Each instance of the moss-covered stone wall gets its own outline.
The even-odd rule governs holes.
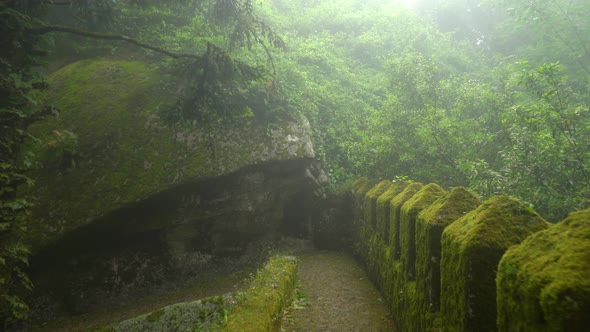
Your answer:
[[[568,218],[546,230],[537,233],[527,238],[519,245],[510,248],[500,262],[496,280],[498,313],[497,322],[499,331],[588,331],[590,324],[590,209],[569,214]]]
[[[362,178],[353,187],[353,237],[359,258],[364,262],[371,280],[378,286],[391,309],[399,331],[584,331],[590,324],[590,249],[590,210],[575,213],[562,222],[552,226],[525,204],[509,196],[495,196],[482,203],[477,196],[465,188],[457,187],[447,192],[435,184],[377,182]]]
[[[274,256],[269,262],[263,270],[259,271],[246,293],[243,296],[240,303],[229,312],[227,321],[222,330],[224,332],[252,331],[253,332],[275,331],[280,321],[280,316],[288,301],[291,297],[292,292],[295,286],[297,270],[297,261],[295,257],[289,256]]]
[[[291,298],[295,286],[297,270],[297,259],[292,256],[285,256],[277,255],[270,258],[266,265],[259,270],[249,287],[244,293],[230,293],[219,296],[210,297],[196,301],[173,304],[148,313],[97,329],[96,332],[173,331],[217,331],[230,332],[245,331],[260,332],[275,331],[278,325],[281,314]]]

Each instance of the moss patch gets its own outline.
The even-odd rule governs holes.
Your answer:
[[[498,267],[497,284],[498,326],[499,331],[586,331],[590,325],[590,237],[590,209],[570,214],[568,218],[546,230],[537,233],[524,240],[520,245],[510,248],[503,257]]]
[[[264,268],[258,272],[250,287],[243,296],[238,305],[231,310],[228,316],[227,321],[222,330],[227,332],[234,331],[271,331],[277,326],[282,311],[285,307],[295,286],[297,267],[297,258],[290,256],[274,256]]]
[[[47,77],[50,88],[39,97],[42,105],[52,105],[60,111],[59,116],[50,117],[31,126],[30,133],[39,138],[41,143],[29,142],[25,148],[25,153],[32,152],[39,158],[39,165],[44,166],[31,175],[37,181],[30,195],[38,199],[33,216],[28,239],[35,250],[58,239],[61,235],[88,223],[112,211],[178,185],[202,178],[226,174],[245,166],[267,161],[313,157],[308,123],[304,119],[300,122],[278,119],[266,126],[249,119],[234,125],[221,126],[211,133],[193,124],[171,125],[161,120],[158,114],[172,105],[176,98],[169,90],[175,79],[155,66],[144,63],[103,58],[80,61],[67,66]],[[69,133],[75,134],[76,140]]]
[[[376,183],[376,180],[371,180],[364,178],[362,178],[353,185],[353,188],[357,188],[354,194],[353,221],[353,244],[355,253],[359,255],[366,262],[366,256],[368,251],[367,242],[366,240],[368,237],[365,232],[367,222],[365,218],[366,197],[366,193],[373,188]]]
[[[391,181],[383,180],[376,185],[370,190],[366,193],[365,198],[365,219],[367,222],[367,226],[374,230],[376,227],[376,205],[378,197],[388,190],[393,185]]]
[[[381,239],[386,243],[384,244],[389,244],[390,220],[390,203],[392,199],[400,193],[408,186],[409,182],[403,181],[394,181],[390,187],[382,194],[377,198],[376,205],[376,232]]]
[[[476,209],[453,223],[444,230],[442,238],[441,283],[441,315],[444,319],[442,328],[447,331],[496,331],[496,286],[495,282],[496,270],[501,257],[510,246],[517,244],[533,233],[548,228],[548,223],[521,202],[508,196],[497,196],[488,200]]]
[[[112,330],[117,332],[134,331],[212,331],[218,329],[223,323],[225,319],[226,310],[230,305],[231,301],[229,296],[218,296],[204,299],[198,301],[174,304],[144,315],[121,322],[113,326]]]
[[[430,331],[434,326],[433,320],[440,308],[440,271],[441,249],[441,238],[443,230],[453,222],[479,206],[481,202],[473,193],[462,187],[456,187],[439,198],[432,204],[420,212],[416,220],[416,300],[419,306],[420,319],[423,323],[423,331]]]
[[[390,227],[389,242],[392,247],[393,255],[393,259],[400,259],[400,227],[401,211],[401,207],[419,191],[424,185],[420,183],[412,183],[405,187],[403,191],[393,198],[390,202]]]
[[[407,280],[415,280],[415,271],[416,249],[415,235],[416,219],[419,213],[426,208],[446,192],[441,187],[436,184],[432,183],[425,186],[419,191],[402,206],[400,212],[400,248],[402,267],[406,274]]]

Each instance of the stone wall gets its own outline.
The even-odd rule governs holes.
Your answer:
[[[353,239],[355,252],[366,265],[369,276],[381,291],[391,309],[399,331],[583,331],[590,323],[590,248],[590,210],[575,213],[563,222],[552,225],[519,200],[504,195],[493,197],[482,203],[473,193],[461,187],[445,191],[437,185],[402,181],[374,181],[362,178],[353,185]]]

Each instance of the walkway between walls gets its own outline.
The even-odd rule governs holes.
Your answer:
[[[327,332],[372,331],[376,332],[395,331],[392,319],[382,297],[369,280],[365,272],[351,256],[343,253],[320,251],[310,251],[299,256],[299,271],[300,291],[303,295],[296,301],[283,321],[281,332],[313,332],[318,331]]]

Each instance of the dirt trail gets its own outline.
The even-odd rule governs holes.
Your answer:
[[[302,301],[295,301],[294,309],[291,309],[282,326],[282,331],[295,332],[313,332],[317,331],[328,332],[360,331],[367,332],[395,331],[392,319],[379,293],[367,278],[366,274],[351,256],[341,253],[313,251],[300,255],[299,270],[299,277],[301,284],[301,291],[307,299]],[[309,302],[304,306],[296,302]]]

